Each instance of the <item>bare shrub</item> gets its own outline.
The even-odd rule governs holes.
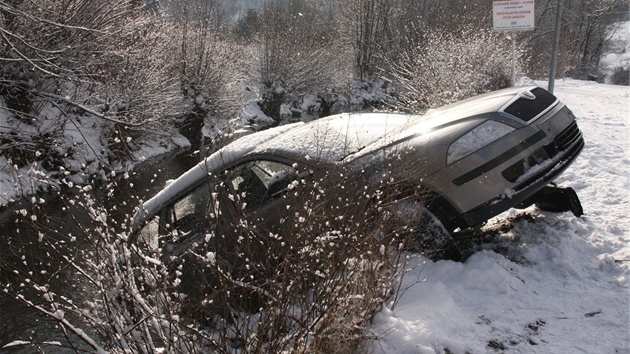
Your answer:
[[[396,278],[400,239],[390,234],[384,235],[375,215],[366,221],[366,208],[376,207],[366,190],[354,189],[356,181],[340,181],[339,186],[329,190],[302,182],[294,184],[287,198],[290,202],[290,215],[279,233],[267,235],[254,219],[244,217],[235,225],[224,225],[219,209],[209,213],[217,218],[210,222],[216,225],[214,231],[175,245],[165,244],[161,249],[169,259],[175,255],[177,269],[182,273],[182,284],[189,284],[182,291],[191,303],[185,312],[195,320],[213,328],[224,340],[223,345],[229,345],[246,352],[346,352],[355,349],[370,335],[368,326],[372,316],[390,295]],[[240,205],[245,200],[236,200],[235,204]],[[342,347],[332,343],[346,343]],[[355,193],[365,194],[357,197]],[[356,199],[364,201],[357,204]]]
[[[610,83],[612,84],[619,85],[630,85],[630,72],[629,68],[617,67],[611,75],[610,79]]]
[[[36,155],[45,150],[89,164],[95,162],[107,166],[114,165],[117,158],[129,158],[137,143],[169,138],[173,132],[165,127],[170,127],[178,92],[177,81],[171,76],[173,59],[161,43],[160,31],[165,23],[146,8],[132,1],[99,4],[82,0],[70,0],[62,2],[45,2],[38,4],[30,2],[0,3],[0,10],[7,21],[0,22],[1,41],[0,58],[3,63],[0,91],[11,114],[7,125],[2,127],[3,147],[10,151],[14,145],[31,151],[29,155]],[[22,135],[32,137],[37,142],[33,145],[13,144]],[[75,172],[73,166],[64,166]],[[36,158],[27,162],[34,163]]]
[[[53,320],[67,337],[68,345],[98,352],[158,352],[278,352],[347,352],[359,347],[365,338],[370,338],[369,323],[373,315],[390,295],[396,279],[400,240],[366,226],[363,216],[370,199],[367,195],[361,205],[345,202],[340,193],[296,185],[292,193],[303,194],[304,205],[295,205],[294,217],[288,220],[287,234],[261,235],[253,224],[224,225],[218,212],[208,219],[218,227],[199,238],[172,240],[149,252],[126,242],[124,222],[87,193],[81,192],[72,197],[60,197],[59,203],[73,219],[50,220],[37,203],[18,214],[19,222],[39,237],[30,244],[35,248],[16,249],[18,267],[3,284],[4,292]],[[218,231],[224,228],[236,229],[236,239],[226,237]],[[18,344],[39,347],[55,344],[27,340]],[[69,284],[81,284],[68,294],[63,289]],[[375,227],[379,222],[373,218],[371,222]]]
[[[289,102],[306,93],[323,93],[346,88],[352,80],[352,65],[349,59],[349,52],[337,39],[333,17],[327,13],[325,8],[305,2],[294,2],[283,0],[275,0],[267,3],[259,15],[260,30],[251,47],[252,59],[247,70],[253,82],[260,84],[261,106],[264,113],[275,120],[281,120],[280,108],[283,102]]]
[[[402,107],[415,111],[438,107],[482,93],[510,86],[511,69],[510,42],[504,35],[490,30],[481,30],[469,28],[457,33],[442,33],[429,30],[425,31],[425,38],[409,50],[401,53],[400,59],[394,62],[390,61],[388,68],[395,83],[403,89],[398,98]],[[519,70],[523,52],[519,50],[517,68]]]
[[[239,222],[226,224],[219,205],[211,198],[203,204],[211,210],[201,222],[209,223],[205,233],[193,234],[181,229],[162,240],[146,240],[147,244],[129,245],[126,233],[130,220],[125,211],[108,208],[84,189],[72,196],[58,198],[59,207],[68,211],[63,220],[48,219],[42,208],[49,203],[37,202],[18,213],[19,223],[38,237],[27,247],[13,250],[17,261],[2,266],[15,270],[4,280],[3,291],[54,321],[68,342],[27,340],[9,343],[41,348],[66,345],[98,352],[238,352],[345,353],[359,350],[374,336],[370,331],[370,321],[386,300],[395,294],[396,282],[400,280],[404,245],[410,244],[418,219],[403,225],[394,204],[402,197],[422,203],[424,196],[411,189],[402,193],[388,193],[399,189],[398,176],[386,172],[378,189],[365,188],[368,179],[326,175],[315,181],[298,180],[289,187],[290,215],[280,233],[267,235],[256,221],[242,216]],[[122,180],[111,184],[112,191],[124,188]],[[334,187],[323,189],[323,184],[335,180]],[[220,185],[213,193],[222,193]]]
[[[61,4],[47,2],[44,9],[28,2],[13,6],[7,3],[2,3],[2,9],[11,15],[13,20],[3,26],[4,51],[1,58],[12,64],[7,70],[14,73],[34,70],[38,75],[28,87],[31,95],[56,100],[61,104],[69,104],[80,109],[90,107],[86,112],[91,113],[132,125],[142,122],[147,115],[154,117],[155,113],[162,114],[169,103],[169,86],[173,84],[166,74],[170,69],[164,66],[165,53],[160,53],[156,43],[160,40],[155,31],[160,27],[159,21],[141,7],[127,1],[97,5],[89,1],[73,0]],[[109,106],[104,109],[94,108],[94,103],[90,101],[96,97],[102,99]],[[107,84],[111,91],[99,97],[101,84]],[[10,80],[6,84],[19,84]],[[131,96],[144,94],[142,98]],[[151,100],[152,105],[144,103]]]
[[[9,267],[13,270],[3,281],[3,291],[56,323],[66,342],[52,341],[36,342],[29,340],[18,343],[40,349],[61,346],[96,352],[142,352],[151,353],[163,350],[171,352],[200,352],[212,344],[212,340],[197,328],[181,321],[178,316],[180,297],[169,281],[173,279],[163,264],[127,244],[117,231],[126,228],[114,216],[114,212],[100,203],[89,193],[78,191],[77,195],[39,202],[19,211],[17,222],[21,225],[19,232],[25,237],[36,235],[34,239],[11,252],[24,261],[8,263],[8,257],[2,268]],[[44,209],[53,202],[67,213],[62,219],[48,218]]]

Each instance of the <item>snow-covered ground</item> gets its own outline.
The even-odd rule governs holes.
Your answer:
[[[555,94],[574,111],[587,143],[578,160],[557,181],[560,185],[573,187],[579,194],[586,214],[579,219],[570,213],[553,214],[532,208],[528,209],[535,219],[518,221],[512,230],[486,243],[464,263],[448,261],[429,262],[419,256],[410,260],[399,299],[377,314],[372,329],[383,338],[374,343],[373,350],[378,353],[630,353],[630,184],[630,87],[605,85],[585,81],[568,80],[556,82]]]

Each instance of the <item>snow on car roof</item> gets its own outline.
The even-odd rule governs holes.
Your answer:
[[[346,113],[320,119],[296,128],[269,140],[255,150],[260,153],[304,156],[315,160],[334,161],[340,161],[345,157],[406,126],[415,116],[406,114],[378,113]]]

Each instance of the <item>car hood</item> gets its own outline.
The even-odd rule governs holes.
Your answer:
[[[408,122],[395,131],[389,132],[380,139],[376,140],[371,144],[355,151],[351,154],[346,155],[346,160],[354,159],[381,149],[418,137],[431,134],[434,139],[436,134],[448,130],[451,136],[459,136],[453,131],[459,131],[463,134],[484,121],[491,118],[511,101],[519,96],[519,92],[524,90],[528,91],[535,87],[519,87],[515,88],[509,88],[477,96],[433,110],[429,111],[423,115],[406,116]]]
[[[508,88],[480,95],[470,98],[433,110],[428,111],[421,120],[425,121],[439,117],[440,122],[449,122],[472,116],[499,111],[522,91],[530,91],[537,86],[532,86],[528,87],[516,87]]]

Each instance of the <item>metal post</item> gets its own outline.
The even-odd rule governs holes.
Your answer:
[[[516,86],[516,38],[515,31],[511,31],[512,47],[512,86]]]
[[[549,77],[548,88],[549,92],[553,93],[555,81],[557,61],[559,41],[560,35],[562,16],[562,0],[557,0],[556,19],[555,23],[554,36],[553,46],[551,56],[551,65]]]

